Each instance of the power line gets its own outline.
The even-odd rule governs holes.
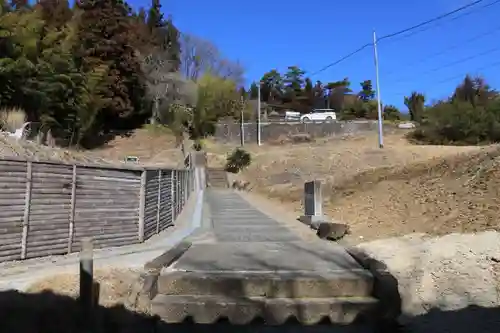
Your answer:
[[[500,26],[497,26],[496,28],[483,32],[472,37],[460,43],[455,44],[439,51],[428,55],[421,58],[421,59],[414,62],[408,63],[404,66],[411,66],[423,63],[438,56],[442,55],[463,45],[477,41],[477,40],[488,36],[496,32],[500,31]],[[385,74],[386,77],[396,72],[396,69]]]
[[[477,13],[478,10],[481,10],[492,6],[500,3],[500,0],[497,0],[493,2],[480,7],[481,8],[473,9],[470,11],[456,16],[447,21],[441,22],[443,21],[437,21],[435,22],[436,24],[428,26],[408,34],[404,35],[399,38],[397,38],[392,41],[398,41],[415,35],[433,28],[442,26],[443,23],[451,22],[464,17],[472,14]]]
[[[381,40],[392,38],[405,33],[419,28],[434,22],[441,20],[454,14],[462,11],[466,9],[474,6],[478,4],[483,2],[485,0],[476,0],[476,1],[460,7],[450,12],[441,15],[418,24],[408,28],[401,30],[397,32],[380,37],[377,41],[378,42],[383,41]]]
[[[317,71],[311,74],[310,77],[314,76],[324,71],[329,68],[334,66],[351,57],[365,49],[372,46],[373,44],[374,43],[369,43],[364,45],[358,49],[352,52],[336,61],[332,63],[331,63]]]
[[[377,41],[391,38],[419,28],[431,23],[441,20],[454,14],[462,11],[466,9],[474,6],[485,1],[486,0],[476,0],[476,1],[460,7],[450,12],[441,15],[429,20],[423,22],[405,29],[380,37]],[[366,48],[372,46],[374,43],[367,43],[356,50],[343,57],[336,61],[331,63],[317,71],[311,74],[310,76],[316,75],[323,71],[336,65],[360,52]]]
[[[440,80],[431,84],[433,86],[438,86],[445,83],[462,78],[467,74],[468,74],[472,71],[468,71],[468,73],[464,74],[460,74],[449,77],[442,80]],[[500,66],[500,61],[496,61],[487,65],[479,67],[473,70],[473,72],[476,72]],[[401,93],[391,94],[394,96],[400,96],[405,95],[409,92],[402,93],[401,91]]]
[[[465,62],[472,60],[485,55],[496,52],[500,50],[500,47],[496,47],[482,52],[448,63],[443,65],[441,65],[425,72],[419,74],[420,76],[425,75],[427,75],[438,71],[442,69],[448,68]],[[408,82],[409,80],[413,80],[414,78],[407,77],[406,79],[402,79],[394,81],[391,81],[393,84],[398,83]]]

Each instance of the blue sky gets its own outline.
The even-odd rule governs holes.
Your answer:
[[[376,30],[378,36],[383,36],[416,24],[457,8],[473,0],[425,0],[413,1],[387,0],[369,1],[365,0],[351,1],[316,0],[309,2],[293,0],[254,0],[248,3],[228,0],[164,0],[162,4],[164,13],[171,16],[179,29],[213,41],[227,57],[240,60],[246,68],[247,82],[259,79],[263,73],[273,68],[283,71],[290,65],[297,65],[310,73],[314,72],[365,44],[371,42],[372,30]],[[482,4],[463,12],[467,14],[452,20],[446,19],[426,30],[406,38],[396,37],[391,40],[381,41],[379,45],[381,95],[385,104],[403,105],[403,96],[415,89],[424,92],[429,100],[447,96],[466,73],[483,74],[489,83],[500,88],[500,3],[486,8],[481,7],[495,0],[487,0]],[[332,81],[349,77],[355,89],[363,79],[375,79],[372,48],[368,48],[355,56],[313,77],[312,80]],[[132,0],[133,7],[149,7],[149,1]],[[487,31],[488,36],[471,40]],[[442,52],[439,56],[430,56]]]

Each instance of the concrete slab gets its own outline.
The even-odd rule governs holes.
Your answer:
[[[224,219],[218,218],[216,222],[215,224],[214,222],[214,227],[216,227],[220,225],[229,226],[233,225],[238,226],[251,226],[249,227],[256,226],[282,226],[282,225],[275,221],[268,218],[258,219],[253,218],[249,219],[238,219],[234,218],[228,219]]]
[[[248,234],[250,233],[255,234],[270,234],[277,235],[291,233],[288,229],[281,226],[277,224],[275,225],[248,225],[242,224],[240,225],[229,224],[225,225],[218,225],[214,228],[215,232],[219,234],[241,232],[239,233]]]
[[[169,323],[180,323],[191,317],[196,324],[211,324],[222,318],[227,318],[231,324],[247,324],[257,318],[263,318],[268,325],[280,325],[285,323],[289,318],[294,317],[303,325],[314,325],[328,317],[332,323],[343,324],[349,324],[353,322],[359,317],[364,315],[369,316],[369,312],[375,303],[375,299],[369,297],[359,298],[331,298],[297,299],[278,298],[272,299],[260,297],[242,298],[237,298],[218,296],[196,296],[190,295],[176,296],[159,294],[152,301],[152,313],[158,315],[165,321]]]
[[[362,278],[358,275],[348,271],[332,272],[285,272],[281,273],[241,272],[181,272],[177,271],[171,272],[163,271],[157,281],[157,293],[167,295],[222,295],[228,297],[256,297],[279,298],[311,298],[334,297],[363,297],[371,294],[373,286],[373,280],[367,276]]]
[[[295,235],[289,232],[288,233],[278,234],[273,235],[273,234],[256,233],[250,234],[243,234],[240,232],[234,232],[230,233],[216,233],[216,239],[220,242],[254,242],[258,243],[265,242],[287,242],[296,241],[300,239]]]
[[[243,243],[244,242],[230,243],[202,244],[194,244],[173,266],[174,270],[188,271],[215,271],[222,272],[227,271],[254,272],[338,272],[347,270],[354,274],[371,275],[365,270],[339,245],[322,242],[315,243],[293,242]]]

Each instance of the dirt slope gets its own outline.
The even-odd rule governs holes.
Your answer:
[[[180,149],[176,147],[174,136],[166,130],[157,129],[150,127],[135,130],[130,136],[117,137],[113,140],[101,148],[85,152],[91,156],[105,157],[112,160],[122,161],[127,156],[135,156],[139,158],[140,163],[151,165],[177,166],[181,164],[183,160],[182,154]]]
[[[441,235],[452,232],[471,232],[499,228],[495,220],[498,215],[499,203],[496,176],[500,175],[500,149],[494,146],[486,147],[417,146],[409,144],[400,133],[386,136],[386,147],[381,150],[376,147],[376,134],[342,140],[333,139],[307,144],[282,146],[248,147],[254,158],[253,165],[241,175],[253,183],[255,191],[280,203],[300,215],[302,210],[303,182],[314,179],[321,179],[324,183],[325,213],[332,218],[343,221],[351,225],[354,237],[366,240],[397,236],[415,232],[422,232]],[[222,160],[214,149],[212,161]]]
[[[333,193],[326,207],[327,213],[334,218],[348,222],[352,227],[353,233],[362,236],[366,239],[402,235],[414,232],[421,232],[440,235],[456,232],[467,233],[488,230],[500,230],[498,215],[500,211],[500,147],[489,147],[479,152],[444,158],[430,163],[419,163],[401,168],[387,168],[365,173],[358,176],[349,183],[330,188]]]

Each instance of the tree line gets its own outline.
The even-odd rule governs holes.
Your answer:
[[[244,68],[239,62],[226,58],[214,44],[196,36],[179,31],[170,17],[163,16],[159,0],[152,0],[148,8],[133,9],[123,0],[79,0],[72,6],[65,0],[38,0],[33,6],[26,0],[14,0],[0,4],[0,128],[7,126],[2,121],[13,110],[23,110],[26,121],[37,123],[62,144],[90,147],[100,143],[114,133],[132,130],[147,123],[167,125],[182,144],[187,134],[195,140],[212,134],[220,118],[247,119],[255,117],[258,83],[261,89],[261,99],[267,110],[291,109],[304,113],[316,108],[331,108],[338,112],[340,119],[376,119],[378,102],[370,79],[353,85],[348,78],[330,82],[312,81],[300,67],[290,65],[284,75],[275,69],[265,73],[259,81],[245,87]],[[467,76],[448,99],[429,103],[421,92],[413,92],[403,99],[409,111],[409,119],[421,125],[412,135],[412,139],[429,143],[480,143],[500,140],[500,127],[498,93],[481,78]],[[384,120],[400,120],[405,117],[395,106],[384,105],[382,100]]]
[[[372,80],[365,80],[359,83],[358,88],[353,87],[348,77],[341,80],[324,83],[318,80],[314,83],[307,75],[305,71],[296,66],[289,66],[284,74],[275,69],[265,73],[258,82],[253,82],[248,91],[244,92],[251,100],[258,99],[258,84],[260,84],[261,92],[261,101],[266,103],[268,110],[281,110],[288,109],[304,113],[310,112],[314,109],[332,109],[338,112],[339,119],[348,120],[363,118],[368,119],[378,119],[378,107]],[[392,105],[384,105],[383,110],[384,118],[388,120],[402,120],[403,116],[399,109]]]
[[[467,75],[447,98],[435,101],[427,101],[424,93],[414,91],[404,97],[404,103],[408,110],[408,115],[401,113],[399,109],[392,105],[385,105],[381,100],[383,120],[411,120],[419,127],[408,135],[413,141],[430,144],[480,144],[494,142],[500,142],[500,94],[487,83],[484,78]],[[313,84],[312,80],[305,75],[305,71],[295,66],[290,66],[284,74],[275,69],[265,73],[259,81],[252,83],[248,91],[241,92],[251,99],[258,99],[258,84],[260,84],[262,102],[266,103],[266,107],[273,110],[288,109],[306,113],[314,109],[323,109],[328,108],[336,111],[339,119],[345,120],[360,119],[378,119],[377,109],[378,105],[371,80],[365,80],[360,82],[357,89],[353,88],[349,79],[345,78],[339,81],[324,83],[318,80]]]
[[[500,142],[500,94],[487,83],[484,78],[467,75],[455,89],[449,97],[426,104],[426,99],[424,94],[417,92],[413,92],[403,100],[408,108],[411,119],[420,125],[416,130],[409,134],[410,139],[421,143],[432,144],[474,145]]]
[[[244,105],[238,88],[243,82],[244,69],[238,62],[225,58],[215,45],[198,37],[180,32],[171,19],[163,16],[159,0],[152,0],[148,9],[133,10],[124,0],[79,0],[72,6],[65,0],[38,0],[33,6],[26,0],[14,0],[9,3],[3,1],[0,10],[0,119],[6,119],[11,110],[24,110],[26,121],[39,124],[62,144],[89,147],[96,145],[112,133],[134,129],[146,123],[166,124],[181,138],[187,133],[195,137],[205,134],[219,117],[236,115]]]

